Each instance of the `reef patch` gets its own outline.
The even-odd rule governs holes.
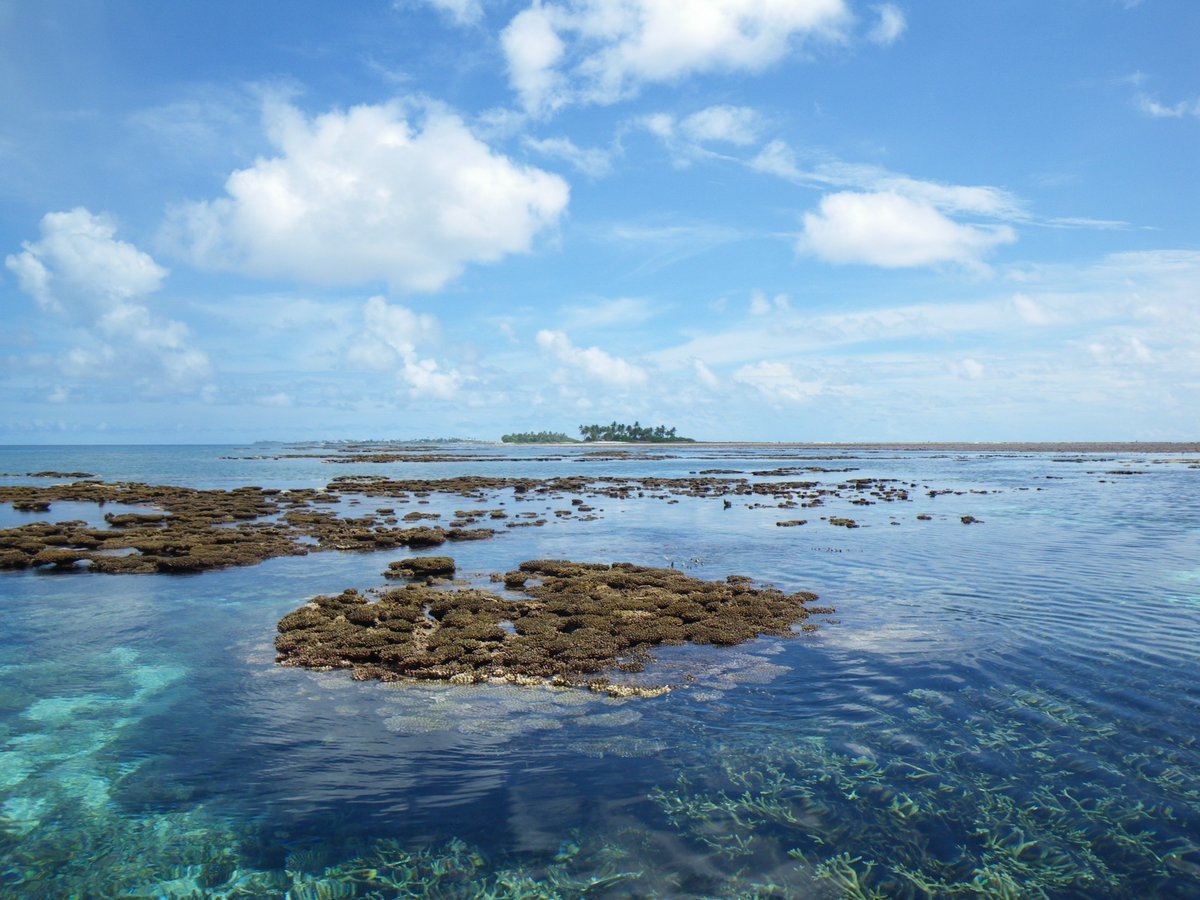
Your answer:
[[[588,563],[535,559],[492,579],[505,585],[505,595],[482,589],[413,584],[372,594],[353,590],[316,598],[279,620],[276,643],[277,663],[320,670],[349,668],[355,680],[441,680],[459,684],[486,682],[582,687],[616,696],[652,696],[667,692],[668,686],[610,682],[601,672],[642,672],[652,647],[670,644],[736,645],[763,635],[791,636],[817,627],[804,621],[812,613],[828,613],[807,605],[817,598],[810,592],[785,593],[774,587],[755,587],[751,579],[733,574],[722,581],[702,581],[672,569],[649,568],[626,563]]]
[[[309,488],[282,490],[250,486],[221,491],[127,482],[115,483],[79,481],[46,487],[0,485],[0,503],[10,503],[15,510],[46,513],[59,501],[143,507],[145,512],[106,513],[103,528],[92,527],[82,520],[55,522],[36,521],[0,531],[0,569],[38,568],[112,574],[191,573],[234,566],[254,565],[268,559],[319,551],[362,551],[434,547],[447,542],[490,539],[496,532],[491,528],[398,526],[392,508],[361,516],[344,516],[322,506],[341,503],[343,496]],[[476,516],[464,517],[462,526],[477,522]]]

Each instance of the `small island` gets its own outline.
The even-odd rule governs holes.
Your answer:
[[[523,432],[503,435],[500,440],[504,443],[529,444],[562,443],[578,443],[579,441],[561,432],[541,431],[537,432]]]
[[[631,425],[614,421],[607,425],[594,424],[578,426],[583,441],[569,437],[566,433],[545,431],[505,434],[500,438],[503,443],[559,443],[602,442],[653,443],[693,443],[694,439],[676,435],[676,427],[667,428],[664,424],[652,427],[642,426],[636,421]]]

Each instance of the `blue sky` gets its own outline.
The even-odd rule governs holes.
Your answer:
[[[0,305],[0,442],[204,442],[312,438],[496,437],[510,430],[574,430],[583,422],[638,419],[713,440],[1195,440],[1200,401],[1200,5],[1189,0],[1097,0],[873,3],[856,0],[402,0],[353,3],[0,1]]]

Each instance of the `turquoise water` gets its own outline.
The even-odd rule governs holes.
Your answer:
[[[910,502],[781,511],[767,498],[704,499],[598,498],[596,522],[550,516],[569,500],[525,502],[549,522],[452,547],[461,572],[475,581],[539,556],[677,566],[702,579],[742,573],[789,590],[813,590],[837,610],[813,637],[763,640],[733,648],[662,648],[647,675],[683,686],[663,697],[622,701],[578,691],[489,686],[383,685],[273,665],[274,622],[313,595],[382,584],[381,571],[408,551],[313,554],[195,576],[0,573],[0,892],[22,897],[657,896],[1200,896],[1200,518],[1195,461],[1143,454],[1064,461],[1064,455],[670,447],[668,459],[593,459],[582,448],[451,448],[461,462],[329,465],[317,459],[236,459],[275,451],[258,447],[48,448],[0,448],[0,472],[87,471],[101,478],[210,487],[322,486],[336,476],[443,477],[460,474],[685,476],[711,467],[749,472],[799,464],[856,470],[791,476],[809,481],[881,476],[916,485]],[[87,518],[89,511],[58,503],[47,515],[0,510],[1,527],[33,519]],[[434,495],[422,510],[452,512],[464,500]],[[834,528],[817,516],[853,516],[862,528]],[[492,499],[520,509],[510,490]],[[50,483],[12,474],[3,483]],[[929,498],[926,488],[963,492]]]

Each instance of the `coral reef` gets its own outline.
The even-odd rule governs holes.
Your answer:
[[[0,501],[21,512],[51,513],[55,502],[132,505],[145,511],[108,514],[103,529],[78,520],[59,522],[37,521],[0,531],[0,570],[38,567],[112,574],[185,573],[256,564],[270,558],[327,550],[350,551],[434,547],[446,542],[491,539],[498,531],[481,523],[502,521],[506,529],[543,526],[553,520],[596,521],[604,511],[585,502],[594,498],[663,500],[675,504],[680,498],[721,499],[726,509],[732,508],[731,496],[776,501],[749,503],[747,507],[814,508],[839,499],[861,507],[882,502],[909,502],[916,484],[883,478],[856,478],[837,483],[721,477],[733,470],[706,470],[691,477],[570,476],[542,478],[476,476],[397,480],[375,474],[335,477],[323,491],[310,488],[283,490],[248,486],[226,491],[126,482],[78,481],[45,486],[0,484]],[[539,512],[512,513],[501,505],[456,510],[446,527],[423,524],[443,517],[440,511],[410,511],[397,518],[395,506],[381,507],[365,515],[345,516],[329,506],[355,506],[365,497],[391,498],[405,504],[439,494],[495,503],[501,493],[511,491],[512,502],[559,500],[572,494],[571,508],[553,509],[553,517]],[[757,471],[755,476],[845,471],[809,466]],[[848,528],[860,527],[853,519],[830,515],[828,523]],[[776,523],[787,528],[807,521],[792,518]],[[928,489],[927,496],[965,492]],[[346,453],[347,460],[362,458],[363,453]],[[37,475],[80,475],[48,472]],[[967,524],[979,520],[964,515]]]
[[[303,555],[314,550],[369,551],[380,549],[433,547],[448,541],[481,540],[496,534],[489,528],[393,527],[392,510],[379,510],[373,515],[346,517],[319,506],[342,501],[340,496],[310,489],[287,491],[249,487],[226,491],[131,483],[87,482],[47,486],[0,486],[0,502],[10,502],[15,509],[47,513],[56,501],[115,503],[146,507],[146,512],[106,514],[104,528],[90,527],[85,521],[35,522],[0,531],[0,570],[52,566],[58,569],[123,574],[184,573],[255,564],[278,556]]]
[[[382,574],[389,578],[409,578],[444,577],[453,575],[456,567],[453,558],[442,556],[433,556],[429,557],[414,557],[390,563],[388,569]]]
[[[807,592],[787,594],[772,587],[757,588],[744,576],[730,576],[724,581],[701,581],[673,569],[656,569],[625,563],[605,564],[536,559],[522,563],[517,570],[493,577],[521,597],[505,596],[479,589],[446,589],[414,584],[380,593],[376,599],[352,589],[335,596],[320,596],[278,622],[277,660],[284,665],[323,669],[350,668],[355,679],[432,679],[463,683],[486,681],[584,686],[619,697],[662,693],[664,687],[612,682],[596,674],[607,670],[642,671],[651,646],[689,642],[722,645],[740,644],[762,634],[790,636],[809,614],[805,605],[817,597]],[[408,559],[396,567],[410,567],[415,560]]]

